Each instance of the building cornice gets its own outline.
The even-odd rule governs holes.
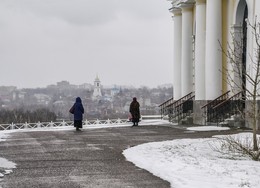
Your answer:
[[[171,0],[172,2],[172,7],[175,8],[180,8],[186,6],[192,5],[197,1],[193,0]]]
[[[182,13],[181,8],[179,8],[173,7],[168,10],[175,16],[181,15]]]
[[[196,0],[196,5],[205,4],[206,2],[206,0]]]

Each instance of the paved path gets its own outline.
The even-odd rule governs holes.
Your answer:
[[[170,184],[146,171],[137,167],[130,162],[126,161],[121,152],[125,149],[140,144],[149,142],[160,141],[183,138],[198,138],[209,137],[213,135],[234,132],[238,131],[225,131],[220,133],[217,131],[196,133],[187,131],[184,129],[161,125],[159,126],[151,126],[131,127],[117,128],[95,129],[86,129],[80,132],[72,130],[66,131],[30,132],[14,133],[5,141],[0,143],[0,156],[16,163],[17,167],[12,174],[5,176],[0,183],[0,187],[7,188],[125,188],[129,187],[134,188],[169,188]]]

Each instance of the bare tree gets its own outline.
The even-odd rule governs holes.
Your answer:
[[[228,65],[224,70],[226,75],[228,84],[233,92],[243,92],[242,99],[246,103],[246,108],[241,114],[243,118],[253,130],[253,150],[256,151],[260,150],[258,142],[257,135],[258,122],[260,113],[259,112],[258,100],[260,95],[259,91],[260,87],[259,85],[260,81],[260,24],[256,18],[253,24],[247,20],[245,29],[252,34],[253,42],[253,53],[249,53],[244,49],[247,49],[247,32],[235,32],[231,34],[232,38],[232,43],[227,45],[227,50],[221,46],[222,52],[227,57]],[[245,64],[245,59],[247,60],[247,64]],[[235,142],[233,139],[231,143]]]

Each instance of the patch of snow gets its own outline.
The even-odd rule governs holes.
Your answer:
[[[161,142],[148,143],[140,145],[124,150],[123,153],[128,161],[132,162],[139,167],[147,170],[157,176],[169,182],[173,188],[203,188],[201,187],[210,188],[236,188],[240,187],[249,188],[260,188],[260,180],[259,176],[260,172],[260,162],[253,161],[247,158],[241,158],[238,160],[232,160],[225,158],[217,151],[213,151],[211,146],[218,143],[218,138],[209,138],[207,139],[184,139]],[[240,137],[244,136],[242,133]]]
[[[194,131],[216,131],[227,130],[231,129],[229,127],[225,127],[213,126],[199,126],[197,127],[191,127],[187,128],[187,130]]]
[[[0,170],[3,169],[9,169],[16,168],[16,164],[4,158],[1,158],[0,156]],[[0,141],[5,141],[8,136],[4,131],[0,131]],[[4,177],[5,174],[9,174],[7,173],[11,171],[9,170],[5,170],[0,172],[0,177]]]

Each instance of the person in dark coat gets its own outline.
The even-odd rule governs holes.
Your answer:
[[[138,124],[140,117],[140,109],[139,109],[140,107],[139,102],[138,102],[136,97],[134,97],[133,100],[130,105],[130,110],[129,110],[132,116],[133,127],[134,126],[138,126]]]
[[[80,129],[78,128],[82,128],[82,123],[84,111],[84,107],[83,107],[81,98],[79,96],[78,98],[77,96],[76,101],[72,107],[71,106],[70,113],[74,114],[74,127],[76,127],[76,130],[79,131]]]

